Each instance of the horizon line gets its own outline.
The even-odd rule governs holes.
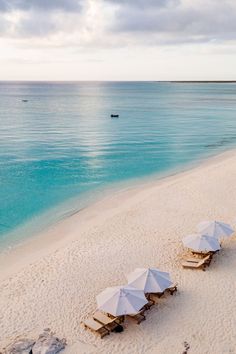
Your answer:
[[[91,82],[102,82],[106,83],[113,82],[124,82],[122,83],[129,82],[137,82],[168,83],[236,83],[236,80],[16,80],[11,79],[7,80],[0,80],[0,83],[70,83]]]

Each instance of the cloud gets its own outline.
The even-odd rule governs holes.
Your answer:
[[[0,0],[0,12],[5,12],[5,13],[9,12],[18,11],[28,11],[33,9],[38,10],[45,11],[59,10],[68,12],[75,11],[80,11],[81,9],[81,0],[9,0]]]
[[[84,8],[85,0],[6,0],[0,0],[0,36],[3,37],[23,39],[34,37],[45,38],[51,35],[55,35],[62,32],[69,32],[74,30],[74,26],[70,19],[72,18],[77,27],[79,27],[80,21]],[[68,29],[68,21],[72,25]]]
[[[197,0],[199,1],[187,0],[178,1],[172,0],[158,0],[160,1],[148,0],[127,1],[121,0],[104,0],[114,7],[114,16],[113,21],[110,25],[110,30],[119,33],[126,33],[134,37],[140,36],[140,40],[143,40],[143,36],[153,36],[157,42],[170,42],[174,43],[194,41],[207,41],[215,39],[224,40],[236,39],[236,4],[234,0],[219,1],[217,0]]]
[[[110,48],[135,45],[139,44],[149,46],[177,45],[181,43],[200,43],[232,41],[236,40],[236,4],[235,0],[140,0],[10,0],[0,0],[0,37],[19,39],[19,41],[34,37],[38,40],[37,44],[56,46],[71,45],[76,47],[83,46],[98,48]]]
[[[0,33],[3,33],[7,31],[8,29],[8,25],[9,25],[8,21],[3,17],[5,16],[1,16],[1,13],[0,15]]]
[[[19,21],[16,26],[15,30],[18,34],[18,36],[23,37],[42,37],[46,36],[51,33],[55,33],[57,30],[57,22],[52,16],[48,14],[46,18],[45,15],[41,13],[35,14],[37,13],[30,13],[30,16],[26,16]]]
[[[104,0],[104,1],[113,5],[119,5],[127,7],[140,8],[142,8],[143,9],[152,7],[153,8],[165,7],[169,5],[169,4],[178,3],[179,3],[180,0],[127,0]]]

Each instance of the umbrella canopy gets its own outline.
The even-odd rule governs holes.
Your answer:
[[[214,237],[218,239],[221,237],[225,236],[231,236],[234,232],[233,228],[229,225],[225,223],[216,221],[204,221],[200,223],[197,228],[200,233]]]
[[[193,251],[200,252],[205,252],[216,251],[220,249],[220,245],[218,240],[215,238],[211,236],[199,234],[195,234],[191,235],[184,237],[182,241],[185,247],[192,249]]]
[[[169,273],[158,270],[160,269],[152,268],[137,268],[131,273],[127,276],[128,281],[129,285],[144,291],[144,293],[155,293],[162,292],[172,285],[174,283],[170,280],[170,276]]]
[[[110,287],[101,292],[96,298],[97,300],[98,308],[114,316],[119,316],[138,313],[141,308],[148,302],[143,291],[132,287],[128,285],[125,286]]]

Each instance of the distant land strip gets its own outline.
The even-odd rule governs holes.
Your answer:
[[[210,81],[212,80],[206,81],[205,80],[199,81],[187,81],[181,80],[183,81],[169,81],[167,82],[174,83],[188,83],[192,84],[197,83],[195,84],[202,83],[236,83],[236,80],[214,80]]]

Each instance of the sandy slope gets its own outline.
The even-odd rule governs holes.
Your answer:
[[[236,225],[236,152],[231,152],[210,161],[188,172],[118,193],[65,220],[12,254],[0,258],[1,275],[0,288],[0,347],[19,334],[39,333],[44,327],[50,327],[60,336],[67,338],[69,344],[66,354],[93,353],[146,353],[184,353],[184,340],[190,344],[189,354],[213,354],[236,353],[236,237],[224,242],[223,249],[206,272],[187,270],[182,270],[179,264],[179,258],[183,250],[180,240],[185,235],[193,232],[197,223],[205,219],[218,219]],[[147,313],[147,320],[139,325],[127,322],[125,330],[122,334],[112,334],[102,340],[83,328],[80,322],[96,308],[95,295],[108,286],[125,283],[125,275],[136,267],[156,266],[171,273],[173,280],[179,283],[179,291],[176,296],[163,298],[158,305]]]

